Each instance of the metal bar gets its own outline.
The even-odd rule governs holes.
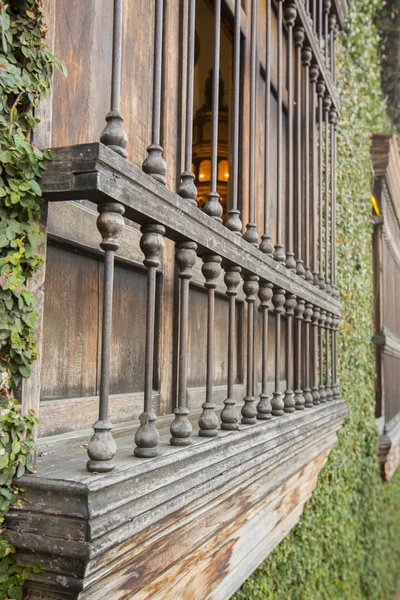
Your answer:
[[[325,323],[325,328],[326,337],[325,341],[326,355],[325,359],[326,363],[325,382],[326,400],[330,402],[333,398],[333,393],[331,380],[332,364],[332,354],[330,351],[331,346],[330,342],[332,338],[332,316],[328,311]]]
[[[325,132],[325,271],[326,285],[325,289],[330,294],[332,290],[331,285],[331,274],[329,269],[330,261],[330,251],[331,245],[329,223],[329,212],[330,206],[329,197],[331,190],[330,186],[329,173],[331,165],[330,162],[329,139],[329,113],[332,102],[329,96],[325,95],[323,103],[324,110]]]
[[[277,199],[276,222],[276,240],[274,255],[274,259],[278,262],[285,263],[286,257],[282,242],[282,230],[283,226],[282,219],[283,197],[283,119],[283,53],[282,49],[283,43],[283,29],[282,8],[283,0],[278,0],[278,76],[277,91],[278,101],[277,148],[278,173],[277,182]]]
[[[302,371],[302,321],[305,310],[305,301],[302,299],[298,299],[296,304],[295,311],[296,332],[295,351],[295,358],[294,363],[295,371],[294,398],[296,410],[304,410],[305,399],[303,395],[301,369]]]
[[[320,402],[320,398],[318,380],[318,326],[320,318],[321,313],[319,307],[314,306],[312,317],[313,337],[313,349],[312,353],[313,357],[312,372],[312,386],[311,391],[314,405],[318,405]]]
[[[270,307],[273,294],[273,285],[265,281],[260,282],[259,293],[260,305],[262,312],[262,387],[260,395],[260,399],[257,405],[257,419],[262,420],[267,420],[271,418],[271,410],[272,412],[271,399],[267,391],[268,381],[268,312]]]
[[[297,229],[296,232],[296,274],[304,278],[305,272],[302,257],[302,208],[303,204],[302,187],[302,95],[302,49],[305,35],[303,27],[297,27],[294,31],[294,41],[296,49],[296,216]]]
[[[147,156],[142,165],[143,171],[161,183],[165,185],[166,183],[167,166],[163,157],[163,150],[161,146],[161,97],[162,79],[163,57],[163,26],[164,0],[155,0],[154,44],[153,77],[153,95],[152,118],[152,138],[150,146],[147,149]]]
[[[227,397],[224,401],[224,407],[221,412],[221,429],[226,430],[233,430],[238,429],[239,415],[234,397],[234,382],[235,344],[235,330],[236,324],[235,320],[236,306],[236,298],[241,280],[241,267],[228,263],[224,265],[225,274],[224,281],[227,289],[226,294],[229,299],[228,336],[228,367],[227,390]]]
[[[292,364],[291,360],[292,354],[292,342],[293,320],[294,311],[297,304],[295,295],[291,294],[286,294],[285,310],[287,319],[286,326],[286,363],[285,367],[286,373],[287,385],[284,396],[284,413],[290,413],[295,411],[295,402],[293,390]]]
[[[204,207],[204,212],[218,222],[222,222],[221,216],[223,211],[221,203],[219,201],[220,196],[217,190],[218,151],[218,133],[219,111],[219,87],[220,65],[220,40],[221,18],[221,0],[215,0],[214,7],[214,55],[212,85],[212,133],[211,156],[211,167],[210,190],[207,202]]]
[[[87,452],[89,457],[86,467],[88,471],[101,473],[112,471],[115,467],[115,459],[116,445],[111,433],[112,425],[108,418],[108,411],[110,380],[111,338],[114,271],[114,256],[119,247],[119,235],[123,228],[124,222],[122,215],[124,214],[124,207],[116,202],[105,202],[98,205],[99,216],[97,220],[97,227],[102,237],[100,245],[104,253],[103,315],[102,320],[102,338],[100,372],[99,409],[99,420],[93,425],[94,433],[88,444]]]
[[[331,57],[330,67],[332,78],[334,83],[336,83],[336,50],[337,28],[337,20],[335,15],[331,14],[329,18],[330,36],[330,48],[331,54],[330,59]]]
[[[125,158],[127,157],[126,147],[128,142],[128,137],[122,125],[123,119],[119,111],[120,105],[121,73],[122,67],[122,40],[123,0],[114,0],[113,7],[113,31],[112,54],[111,94],[110,107],[110,111],[105,118],[107,124],[100,137],[100,141]]]
[[[319,153],[318,170],[318,175],[319,189],[318,193],[319,217],[319,285],[320,289],[324,290],[326,286],[325,283],[323,267],[323,197],[323,173],[324,175],[323,166],[323,99],[326,91],[326,87],[323,81],[319,80],[317,84],[318,104],[318,130],[319,134],[318,149]]]
[[[248,307],[247,338],[247,376],[246,395],[244,399],[244,404],[241,410],[242,417],[241,422],[245,424],[256,424],[257,411],[255,405],[255,398],[253,394],[254,384],[254,320],[255,304],[259,287],[258,283],[259,279],[257,276],[245,274],[244,279],[243,289]]]
[[[276,317],[275,334],[275,380],[273,396],[271,403],[272,409],[272,415],[277,416],[282,416],[284,413],[284,402],[280,388],[280,361],[281,339],[281,315],[284,311],[285,299],[285,290],[277,288],[279,289],[274,289],[274,292],[272,300],[274,305],[274,309]]]
[[[192,426],[188,417],[189,411],[186,405],[187,371],[188,337],[188,313],[189,291],[189,282],[193,275],[192,268],[196,261],[196,256],[197,244],[193,242],[185,241],[176,243],[175,252],[175,260],[178,267],[178,276],[180,280],[179,335],[178,362],[178,388],[177,405],[174,411],[175,417],[170,427],[171,438],[170,439],[170,444],[176,446],[189,446],[192,442],[191,434],[192,432]]]
[[[317,243],[318,235],[317,230],[318,210],[318,189],[316,181],[317,169],[316,125],[316,103],[317,97],[316,90],[316,86],[319,75],[319,69],[316,64],[312,64],[309,70],[311,87],[311,168],[312,190],[312,227],[310,232],[312,236],[312,263],[313,285],[319,285],[318,266],[318,256]]]
[[[319,6],[318,23],[319,21],[318,28],[318,35],[320,44],[320,48],[322,47],[323,37],[323,0],[319,0]]]
[[[306,303],[305,306],[304,318],[305,328],[305,359],[304,363],[305,377],[305,387],[303,390],[303,394],[305,402],[305,408],[309,408],[313,407],[313,397],[311,392],[310,383],[310,326],[311,320],[313,313],[313,305],[310,303]]]
[[[305,264],[305,277],[306,281],[313,282],[313,276],[310,267],[310,245],[309,241],[310,221],[310,163],[309,159],[310,155],[310,130],[309,123],[310,115],[309,92],[310,85],[309,80],[309,71],[312,57],[311,47],[303,47],[302,56],[303,65],[305,70],[305,85],[304,96],[305,100],[304,113],[304,168],[305,172],[304,179],[304,192],[305,200],[304,204],[305,220],[305,252],[304,256]]]
[[[326,68],[329,68],[329,61],[330,63],[329,54],[329,14],[331,7],[331,0],[324,0],[324,37],[325,59],[325,64]]]
[[[184,118],[185,120],[185,147],[184,170],[181,175],[181,180],[178,191],[180,196],[187,199],[191,204],[196,205],[197,189],[194,181],[195,177],[191,167],[192,163],[193,116],[193,99],[194,77],[195,51],[195,10],[196,0],[188,0],[188,18],[187,41],[186,90],[186,109]]]
[[[336,286],[336,140],[337,118],[336,110],[333,107],[330,112],[331,138],[331,290],[334,297],[338,298],[339,296],[338,290]]]
[[[327,396],[325,388],[324,375],[324,346],[323,342],[324,334],[324,325],[326,321],[327,315],[326,311],[322,310],[320,314],[319,325],[319,372],[320,376],[319,393],[319,399],[320,403],[325,403],[327,400]]]
[[[296,6],[294,2],[290,2],[285,5],[284,16],[286,21],[287,31],[287,66],[288,88],[288,171],[287,175],[288,189],[288,214],[286,219],[288,234],[288,247],[286,255],[286,266],[289,270],[296,271],[296,261],[294,255],[294,251],[293,200],[293,132],[294,128],[293,117],[293,57],[292,53],[293,49],[293,28],[296,20],[297,14]]]
[[[147,298],[146,321],[145,368],[144,401],[144,409],[139,418],[140,426],[135,435],[135,447],[134,452],[135,456],[147,458],[154,457],[159,454],[158,444],[159,440],[159,434],[155,424],[156,416],[153,410],[154,343],[155,339],[156,280],[156,270],[160,266],[164,247],[165,227],[155,224],[149,224],[141,226],[142,236],[140,242],[141,249],[145,256],[144,264],[147,268]]]
[[[270,165],[270,139],[271,117],[271,0],[267,0],[266,7],[266,54],[265,63],[266,67],[265,80],[265,117],[264,140],[264,231],[261,239],[260,250],[265,253],[272,256],[274,252],[274,248],[272,243],[270,234],[269,213],[270,206],[269,201]]]
[[[250,112],[249,135],[249,204],[249,221],[246,226],[246,231],[243,236],[244,239],[254,246],[258,246],[259,241],[259,237],[255,220],[255,131],[256,109],[256,85],[257,51],[257,8],[258,0],[253,0],[251,4],[251,28],[250,51]]]
[[[215,289],[217,285],[217,280],[221,272],[221,257],[215,254],[205,254],[203,258],[202,272],[205,279],[205,287],[208,291],[207,331],[207,351],[206,374],[206,396],[205,401],[202,406],[203,409],[198,421],[199,429],[199,436],[206,437],[214,437],[218,435],[218,418],[215,412],[215,406],[212,395],[213,391],[214,350],[214,326],[215,304]]]
[[[240,112],[240,90],[241,42],[241,27],[240,23],[241,9],[241,0],[235,0],[234,33],[233,79],[232,92],[232,140],[231,144],[232,150],[232,154],[230,172],[231,206],[225,223],[226,227],[237,235],[241,235],[242,231],[242,224],[238,207],[239,164],[239,134]]]

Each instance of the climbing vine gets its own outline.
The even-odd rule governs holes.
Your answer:
[[[34,297],[28,287],[29,280],[42,263],[37,249],[42,237],[37,221],[42,209],[40,179],[51,155],[48,151],[42,152],[32,141],[32,133],[38,121],[33,111],[42,96],[50,91],[50,81],[54,66],[63,71],[62,66],[49,51],[44,41],[47,30],[40,0],[13,0],[8,3],[0,1],[0,417],[0,525],[11,505],[23,503],[22,491],[13,485],[13,478],[21,476],[26,470],[33,470],[28,461],[34,447],[33,431],[37,421],[33,409],[26,415],[22,415],[21,406],[13,396],[23,377],[30,377],[32,362],[36,359],[37,347],[34,337],[34,329],[37,317]],[[0,529],[0,600],[22,598],[22,585],[29,572],[28,568],[18,565],[14,557],[15,549],[2,537]],[[34,570],[41,568],[35,564]]]
[[[371,238],[372,233],[370,200],[372,166],[370,150],[370,133],[387,130],[390,125],[385,116],[386,108],[381,89],[380,73],[380,39],[377,16],[383,0],[353,0],[349,5],[349,15],[345,30],[340,36],[338,53],[339,65],[338,83],[341,106],[340,126],[338,135],[338,284],[341,291],[342,315],[338,353],[338,362],[342,396],[348,401],[350,413],[320,477],[316,490],[307,505],[299,524],[245,583],[235,596],[236,600],[339,600],[389,600],[400,587],[400,468],[390,483],[385,485],[380,481],[378,459],[378,435],[375,423],[374,358],[371,337],[373,333],[373,305]]]

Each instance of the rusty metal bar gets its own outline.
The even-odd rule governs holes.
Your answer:
[[[282,49],[283,43],[283,33],[282,10],[283,0],[278,0],[278,66],[277,64],[278,76],[277,91],[278,101],[277,148],[278,173],[277,182],[277,199],[276,222],[276,240],[275,249],[273,257],[278,263],[285,263],[286,257],[282,242],[283,240],[283,221],[282,217],[283,201],[283,53]]]
[[[316,181],[316,177],[318,173],[317,158],[316,133],[316,101],[317,99],[316,86],[319,75],[319,69],[316,64],[312,64],[309,69],[311,89],[311,163],[312,199],[311,205],[312,211],[312,225],[310,233],[312,238],[312,265],[313,285],[319,285],[318,266],[318,256],[317,243],[318,235],[317,230],[318,210],[318,187]]]
[[[329,268],[330,264],[330,252],[332,240],[330,240],[329,217],[330,204],[329,199],[331,191],[330,185],[329,172],[332,166],[330,162],[332,158],[329,148],[329,113],[332,102],[329,95],[325,95],[323,103],[325,127],[325,276],[326,280],[325,282],[326,286],[325,288],[328,293],[332,292],[331,283],[331,273]]]
[[[323,175],[324,173],[323,164],[323,99],[326,91],[326,87],[323,81],[319,80],[317,84],[318,104],[318,131],[319,135],[318,146],[319,159],[318,164],[318,181],[319,185],[318,192],[319,218],[319,287],[324,290],[326,286],[325,281],[323,267],[323,250],[324,246],[323,227]]]
[[[338,290],[336,286],[336,140],[337,118],[337,112],[333,107],[330,112],[331,138],[331,218],[331,290],[334,297],[338,298],[339,296]]]
[[[234,33],[233,81],[232,88],[232,140],[231,144],[232,152],[230,171],[231,206],[225,223],[226,227],[236,234],[241,236],[242,230],[242,223],[238,206],[239,165],[239,134],[240,112],[240,90],[241,42],[240,20],[241,8],[241,0],[235,0]]]
[[[258,246],[259,240],[259,235],[257,231],[255,212],[255,144],[256,134],[255,130],[256,118],[256,96],[257,92],[256,87],[257,63],[257,0],[253,0],[251,4],[251,28],[250,51],[250,112],[249,135],[249,144],[250,148],[249,155],[249,221],[246,226],[246,231],[243,236],[244,239],[254,246]]]
[[[294,31],[294,41],[296,49],[296,187],[295,218],[297,226],[296,231],[296,274],[302,277],[306,276],[302,256],[302,209],[303,205],[302,186],[302,93],[302,49],[305,36],[303,27],[297,27]]]
[[[331,8],[332,3],[331,0],[324,0],[324,38],[325,60],[325,64],[326,68],[329,68],[330,59],[329,58],[329,15]]]
[[[312,56],[311,48],[307,46],[302,49],[302,59],[305,72],[304,91],[304,179],[304,218],[305,234],[304,238],[305,244],[305,252],[304,256],[305,266],[305,280],[313,282],[313,276],[310,267],[310,244],[309,240],[310,222],[310,135],[310,129],[309,124],[310,114],[309,91],[310,86],[309,77],[309,73]]]

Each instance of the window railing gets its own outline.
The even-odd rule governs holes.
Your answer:
[[[177,169],[177,164],[168,165],[163,155],[161,122],[171,100],[163,95],[164,27],[164,0],[155,0],[152,130],[146,157],[141,169],[126,160],[128,141],[120,111],[120,94],[122,77],[123,1],[114,0],[114,15],[111,105],[99,143],[54,149],[54,158],[43,180],[44,196],[51,202],[84,198],[96,202],[99,214],[97,221],[104,258],[104,278],[99,415],[88,448],[88,471],[105,472],[114,469],[116,447],[109,418],[110,366],[114,260],[125,218],[141,225],[141,248],[147,273],[144,404],[135,438],[135,456],[150,458],[159,455],[159,437],[153,405],[153,391],[157,293],[156,274],[162,261],[165,237],[175,241],[175,261],[179,283],[176,405],[170,430],[172,446],[190,446],[194,434],[187,404],[187,367],[189,346],[197,342],[188,336],[191,283],[195,262],[200,256],[207,298],[206,329],[206,395],[198,422],[198,435],[213,438],[222,430],[238,429],[339,398],[336,343],[340,310],[336,280],[336,132],[339,109],[335,88],[336,12],[331,2],[267,1],[264,18],[265,40],[261,43],[258,10],[262,8],[256,0],[246,3],[245,17],[250,19],[248,79],[242,77],[244,54],[241,25],[241,2],[214,2],[214,34],[212,79],[210,188],[202,211],[197,205],[192,143],[195,54],[196,1],[185,2],[185,45],[186,87],[182,96],[182,125],[185,132],[180,185],[177,191],[166,188],[167,168]],[[230,103],[229,176],[226,219],[222,222],[223,208],[218,190],[221,15],[232,24],[232,95]],[[223,270],[229,311],[226,335],[227,371],[227,396],[219,417],[213,399],[215,288]],[[235,298],[242,284],[247,306],[246,394],[239,414],[233,394],[236,339],[235,320]],[[274,389],[271,396],[268,392],[268,352],[274,352]],[[274,348],[268,347],[269,316],[275,316]],[[264,102],[261,107],[256,82],[261,71],[265,84]],[[261,366],[261,393],[256,397],[256,364]],[[286,322],[283,364],[282,359],[282,318]],[[248,138],[248,154],[244,157],[240,154],[244,138]],[[278,24],[275,48],[271,30],[275,18]],[[272,198],[270,179],[276,178],[276,198]],[[263,143],[262,169],[258,154],[260,139]],[[256,351],[257,336],[261,336],[261,354]],[[261,138],[257,116],[263,113]],[[262,181],[263,201],[259,202],[259,181]],[[257,328],[258,308],[261,312],[262,326]],[[247,187],[247,197],[241,197],[245,180]],[[277,104],[277,115],[271,110],[272,102]],[[271,158],[276,152],[276,173]],[[285,390],[282,386],[282,369],[285,373]],[[248,110],[244,105],[244,97],[249,98]]]

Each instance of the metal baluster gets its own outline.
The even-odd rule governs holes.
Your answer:
[[[271,402],[271,398],[268,394],[267,388],[268,384],[268,317],[268,312],[270,307],[273,294],[272,290],[273,286],[270,282],[261,281],[258,294],[260,301],[260,305],[262,312],[262,387],[259,401],[257,405],[257,419],[262,420],[267,420],[271,418],[271,413],[272,409]]]
[[[312,16],[313,28],[315,34],[316,32],[316,28],[317,10],[317,0],[313,0],[312,7]]]
[[[288,240],[288,249],[286,255],[286,267],[290,270],[296,271],[296,262],[294,256],[293,204],[293,130],[294,126],[293,121],[293,62],[292,58],[293,44],[293,29],[297,15],[296,7],[294,2],[289,2],[285,7],[284,13],[287,29],[287,59],[288,81],[288,171],[287,175],[288,187],[288,214],[287,218]]]
[[[328,312],[325,323],[325,328],[326,338],[325,342],[326,348],[326,363],[325,382],[326,400],[330,402],[333,398],[333,393],[331,379],[330,375],[332,370],[332,354],[330,354],[330,339],[328,338],[332,336],[332,321],[333,321],[331,313]]]
[[[295,294],[286,294],[285,310],[287,318],[286,327],[286,369],[287,387],[284,396],[284,412],[290,413],[295,411],[295,402],[293,390],[292,373],[292,364],[291,360],[292,354],[292,342],[293,320],[294,311],[297,304]]]
[[[333,296],[339,298],[339,293],[336,284],[336,140],[337,118],[337,113],[334,107],[330,112],[331,138],[331,287]]]
[[[310,136],[309,119],[310,115],[309,94],[309,71],[312,58],[311,48],[307,47],[303,47],[302,54],[302,59],[305,72],[305,92],[304,96],[305,100],[304,115],[305,126],[304,127],[304,163],[305,169],[304,186],[305,203],[304,201],[305,219],[305,280],[312,282],[313,280],[313,276],[310,267],[310,245],[309,241],[310,221],[310,166],[309,161],[310,151],[309,147],[310,143]]]
[[[170,430],[171,436],[170,441],[171,445],[180,446],[186,446],[192,443],[191,432],[192,434],[192,426],[188,417],[189,411],[186,405],[187,372],[188,336],[188,312],[189,290],[189,282],[193,275],[191,270],[196,261],[196,253],[197,247],[196,243],[188,241],[176,243],[175,252],[175,260],[178,267],[178,276],[180,280],[179,337],[178,364],[179,373],[178,378],[178,391],[177,406],[174,411],[175,417],[171,425]]]
[[[319,154],[318,172],[319,192],[319,198],[318,202],[319,206],[319,287],[324,290],[326,286],[324,277],[323,266],[323,172],[323,100],[326,89],[325,83],[321,80],[319,80],[316,87],[318,98],[318,124],[319,140],[318,144]]]
[[[244,399],[244,404],[241,411],[242,417],[241,421],[245,424],[256,424],[257,411],[255,405],[255,398],[253,393],[254,385],[254,322],[255,304],[259,287],[259,279],[256,275],[245,274],[243,288],[248,306],[247,341],[247,378],[246,395]]]
[[[123,6],[123,0],[114,0],[113,7],[113,34],[112,55],[111,100],[110,112],[105,117],[107,124],[100,137],[101,142],[125,158],[127,157],[126,147],[128,142],[128,137],[122,125],[123,121],[123,117],[119,111],[120,105],[121,72],[122,66],[122,28]]]
[[[333,329],[332,332],[332,382],[333,400],[340,400],[340,389],[338,380],[337,375],[337,335],[339,320],[337,316],[334,316],[332,324]]]
[[[205,279],[205,287],[208,291],[207,333],[207,354],[206,377],[206,399],[202,406],[203,411],[198,420],[199,430],[199,436],[206,437],[214,437],[219,434],[217,430],[218,424],[218,418],[215,412],[215,405],[212,398],[213,388],[214,352],[214,326],[215,304],[215,289],[217,286],[217,280],[221,272],[221,257],[214,254],[205,254],[203,258],[202,272]]]
[[[270,138],[271,112],[270,108],[271,104],[271,18],[271,0],[267,0],[266,13],[267,18],[266,25],[266,60],[265,91],[265,115],[264,148],[264,232],[261,238],[260,249],[265,254],[273,255],[274,251],[274,247],[271,241],[269,219],[269,193],[270,171]]]
[[[320,402],[320,398],[318,382],[318,325],[320,317],[320,311],[319,307],[315,306],[312,315],[313,337],[313,356],[312,375],[313,385],[311,389],[312,396],[314,405],[318,405]]]
[[[296,410],[303,410],[304,408],[305,401],[302,388],[302,377],[301,373],[302,365],[302,341],[301,337],[302,331],[302,321],[305,310],[305,301],[298,298],[295,309],[296,331],[295,360],[295,389],[294,393],[295,407]]]
[[[328,49],[329,43],[329,13],[331,8],[331,4],[332,4],[331,0],[324,0],[324,33],[325,61],[326,67],[329,68],[329,47]]]
[[[282,8],[283,0],[278,0],[278,81],[277,85],[278,105],[277,144],[278,177],[277,180],[277,200],[276,223],[276,241],[274,254],[273,256],[276,261],[284,263],[286,258],[282,243],[282,230],[283,226],[282,219],[283,197],[283,111],[283,55],[282,48],[283,44],[282,17]]]
[[[241,282],[241,267],[227,263],[224,267],[225,271],[224,281],[227,289],[226,293],[229,299],[228,337],[228,370],[227,393],[227,397],[224,403],[224,407],[221,412],[221,429],[226,430],[233,430],[238,429],[239,415],[234,398],[234,373],[235,351],[235,330],[236,324],[235,320],[236,306],[236,297],[238,292],[238,288]]]
[[[319,75],[319,69],[316,64],[312,64],[309,69],[311,88],[311,163],[312,185],[312,228],[310,234],[312,231],[312,252],[313,274],[313,285],[319,285],[318,266],[318,261],[317,240],[318,236],[317,231],[317,225],[318,215],[317,211],[318,207],[318,188],[316,183],[317,167],[316,129],[316,102],[317,98],[316,91],[316,86]]]
[[[259,236],[256,225],[255,218],[255,131],[256,109],[256,86],[257,64],[257,56],[256,52],[257,46],[257,0],[253,0],[251,4],[251,35],[250,46],[251,50],[250,71],[250,121],[249,132],[250,138],[249,143],[250,147],[249,156],[249,221],[246,226],[246,231],[243,236],[244,239],[254,246],[258,246]]]
[[[330,279],[331,274],[329,270],[330,249],[332,240],[330,240],[329,217],[329,195],[331,191],[329,177],[330,161],[329,142],[329,113],[332,102],[330,96],[325,95],[323,103],[325,127],[325,263],[326,291],[330,294],[332,291]]]
[[[156,270],[160,266],[164,248],[165,227],[155,224],[148,224],[141,227],[142,235],[140,242],[140,246],[145,258],[143,262],[147,268],[147,299],[146,322],[145,369],[144,404],[144,410],[139,419],[140,426],[135,435],[135,447],[134,452],[135,456],[148,458],[157,456],[159,452],[158,444],[159,440],[159,434],[155,425],[156,417],[152,407],[153,395],[154,353],[155,329],[156,289]]]
[[[101,247],[104,251],[104,278],[101,358],[100,371],[99,419],[93,426],[94,434],[89,442],[87,450],[89,458],[87,465],[87,471],[101,473],[113,470],[115,466],[115,460],[116,444],[111,433],[112,425],[108,418],[108,409],[110,382],[110,369],[113,289],[114,271],[114,255],[119,247],[119,235],[124,225],[123,215],[125,210],[123,206],[116,202],[105,202],[98,205],[97,227],[102,237]]]
[[[319,13],[318,17],[319,22],[318,29],[320,47],[321,49],[323,45],[323,0],[319,0]]]
[[[218,153],[218,133],[219,111],[219,87],[220,65],[220,39],[221,17],[221,0],[215,0],[214,7],[215,26],[214,31],[214,59],[212,85],[212,135],[211,158],[211,171],[210,190],[207,202],[204,207],[204,212],[217,221],[222,222],[221,216],[223,211],[222,205],[219,200],[220,196],[217,189]]]
[[[152,136],[152,142],[147,149],[148,154],[142,165],[142,170],[149,175],[161,183],[165,185],[166,181],[167,166],[163,157],[163,150],[160,144],[161,136],[161,96],[162,74],[163,60],[162,62],[163,39],[163,26],[164,0],[155,0],[154,48],[154,53],[153,90]]]
[[[326,321],[327,315],[326,310],[321,310],[319,322],[319,371],[320,375],[319,396],[320,403],[326,403],[327,399],[327,396],[324,383],[324,348],[323,344],[324,332],[324,325]]]
[[[302,117],[303,119],[302,110],[302,49],[305,36],[303,27],[297,27],[294,31],[294,41],[296,49],[296,141],[296,221],[297,225],[296,242],[296,272],[300,277],[305,277],[305,271],[302,258]]]
[[[182,197],[186,199],[196,207],[197,189],[194,182],[195,176],[191,169],[192,161],[193,116],[193,98],[195,50],[195,0],[188,0],[188,19],[187,42],[187,58],[186,81],[186,103],[185,126],[185,149],[184,170],[181,175],[181,182],[177,193]]]
[[[310,387],[310,326],[311,320],[313,313],[313,307],[311,303],[306,303],[305,308],[304,316],[305,330],[305,359],[304,363],[305,371],[305,389],[304,387],[303,392],[305,403],[305,408],[309,408],[313,407],[313,398]]]
[[[240,23],[241,5],[241,0],[235,0],[234,37],[233,77],[232,94],[232,155],[230,171],[231,205],[225,224],[228,229],[232,231],[237,235],[241,235],[242,229],[242,223],[238,206],[239,159],[239,133],[240,111],[240,77],[241,55],[240,51],[241,41]]]
[[[336,84],[336,50],[337,28],[337,20],[335,15],[331,14],[329,18],[330,36],[331,61],[330,67],[333,81]]]
[[[275,387],[271,403],[272,407],[272,415],[277,416],[282,416],[284,413],[284,400],[280,388],[280,365],[281,337],[281,316],[284,311],[285,299],[285,295],[286,293],[284,289],[276,288],[278,289],[274,289],[273,299],[274,309],[276,317],[275,336]]]

